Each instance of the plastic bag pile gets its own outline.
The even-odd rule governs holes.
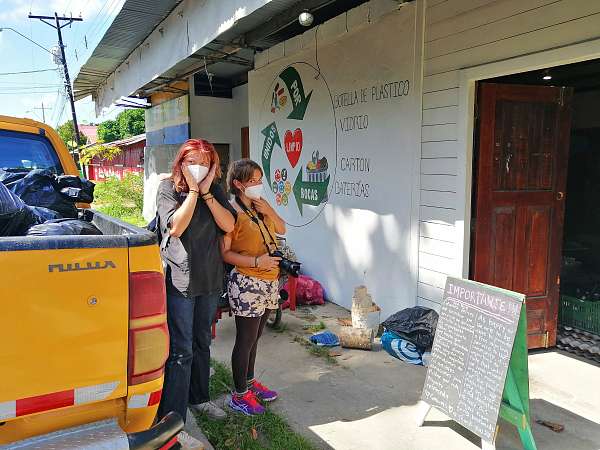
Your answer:
[[[39,169],[30,171],[16,170],[0,170],[0,237],[13,236],[44,236],[102,234],[94,225],[78,218],[78,210],[75,203],[92,203],[95,185],[91,182],[76,176],[68,175],[57,176],[49,170]]]
[[[438,320],[438,313],[432,309],[420,306],[416,306],[402,310],[392,315],[382,323],[385,330],[381,338],[382,347],[392,356],[408,363],[416,365],[426,365],[433,343]]]

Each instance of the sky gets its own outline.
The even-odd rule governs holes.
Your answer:
[[[11,30],[0,31],[0,115],[27,117],[41,122],[43,118],[42,103],[44,107],[46,123],[54,127],[71,119],[71,110],[64,88],[63,82],[51,55]],[[121,8],[125,0],[0,0],[0,28],[13,28],[48,50],[57,45],[57,33],[55,29],[43,23],[39,20],[29,19],[28,14],[53,16],[55,11],[64,16],[83,17],[83,22],[74,22],[71,26],[62,29],[67,61],[71,80],[75,78],[82,64],[87,60]],[[89,97],[76,102],[76,110],[79,123],[95,123],[114,118],[123,108],[112,106],[97,117],[92,99]],[[43,72],[24,73],[34,71]]]

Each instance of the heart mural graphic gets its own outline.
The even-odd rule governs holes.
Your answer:
[[[284,146],[287,157],[293,169],[297,164],[301,154],[303,144],[303,140],[302,131],[299,127],[294,132],[287,130],[284,137]]]

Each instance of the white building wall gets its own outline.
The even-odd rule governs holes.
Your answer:
[[[232,99],[193,95],[193,88],[190,88],[190,118],[191,138],[203,138],[215,144],[230,144],[230,161],[241,159],[241,128],[248,126],[249,121],[248,114],[248,85],[244,84],[233,89]]]
[[[336,157],[328,154],[333,132],[337,132],[337,170],[330,172],[332,187],[326,206],[317,214],[319,207],[305,207],[303,217],[298,214],[295,200],[290,197],[290,205],[277,209],[292,226],[288,226],[288,239],[304,265],[305,271],[323,283],[330,300],[349,308],[354,287],[365,283],[383,310],[382,317],[414,305],[417,294],[418,194],[420,152],[421,96],[420,32],[422,16],[416,2],[400,6],[396,1],[372,1],[256,56],[257,69],[249,74],[250,133],[251,157],[261,163],[265,136],[262,132],[272,117],[269,111],[270,95],[281,71],[291,65],[299,70],[307,63],[320,69],[322,77],[307,70],[302,77],[307,92],[313,92],[304,120],[297,123],[304,133],[304,148],[299,167],[306,165],[305,157],[318,148],[333,167]],[[377,101],[372,98],[372,87],[396,80],[410,80],[410,95],[389,101]],[[335,125],[331,123],[329,112],[336,96],[367,87],[366,101],[335,108]],[[370,171],[342,170],[341,157],[362,157],[370,159]],[[367,130],[347,132],[340,122],[346,117],[369,115]],[[370,191],[368,198],[340,192],[343,182],[368,184]],[[284,151],[275,146],[278,164],[287,164]],[[294,130],[296,125],[289,122],[279,131],[283,148],[285,130]],[[332,96],[327,98],[320,86],[321,78],[325,79]],[[297,178],[297,167],[290,177]],[[319,139],[310,141],[314,132]],[[274,203],[272,192],[268,198]]]
[[[446,275],[468,276],[469,220],[471,195],[470,152],[458,131],[467,126],[460,110],[459,88],[462,70],[482,65],[587,41],[600,37],[600,2],[585,0],[426,0],[421,159],[420,228],[418,301],[421,305],[437,308],[441,299]]]
[[[202,138],[216,144],[231,144],[232,140],[232,123],[233,101],[232,99],[190,95],[190,114],[191,138]]]

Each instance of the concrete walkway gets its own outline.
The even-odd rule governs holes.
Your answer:
[[[316,308],[303,308],[293,313],[285,312],[283,320],[288,330],[282,333],[267,330],[261,341],[257,358],[257,376],[266,384],[280,392],[280,398],[273,405],[274,410],[287,418],[293,428],[313,442],[318,448],[342,450],[360,449],[453,450],[475,449],[480,447],[480,439],[436,410],[431,412],[423,428],[415,427],[416,408],[427,369],[409,365],[394,359],[382,350],[374,351],[346,350],[337,358],[338,364],[330,364],[324,358],[311,355],[303,346],[294,340],[294,336],[308,336],[301,327],[322,321],[334,332],[338,329],[337,318],[350,316],[347,311],[333,304]],[[600,446],[600,367],[560,352],[546,352],[529,355],[532,420],[542,419],[563,424],[566,430],[556,433],[540,425],[534,425],[534,434],[539,450],[598,450]],[[217,326],[217,337],[212,346],[213,357],[228,364],[236,328],[232,318],[225,317]],[[522,449],[517,432],[511,425],[501,422],[497,449]]]

